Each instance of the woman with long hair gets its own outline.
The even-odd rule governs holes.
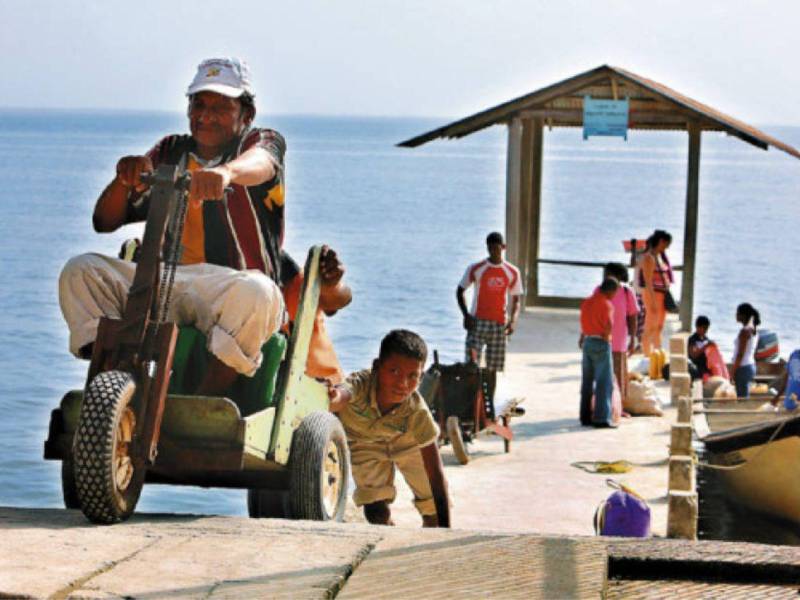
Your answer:
[[[755,353],[757,337],[756,332],[761,322],[759,313],[750,303],[742,303],[736,309],[736,321],[743,325],[734,341],[734,350],[732,370],[732,379],[736,389],[737,397],[744,398],[749,397],[749,387],[756,374],[755,359]]]
[[[649,356],[654,349],[660,349],[662,345],[662,332],[666,317],[665,296],[674,280],[672,269],[666,251],[672,241],[672,236],[664,230],[657,230],[647,239],[647,248],[640,260],[639,277],[639,285],[642,291],[645,311],[644,322],[644,330],[642,334],[642,349],[645,356]]]

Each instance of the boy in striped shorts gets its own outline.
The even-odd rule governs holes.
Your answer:
[[[503,237],[499,232],[492,232],[486,238],[488,258],[469,266],[457,288],[456,294],[459,307],[463,316],[463,326],[467,330],[466,343],[466,360],[480,364],[484,346],[486,350],[486,368],[492,371],[504,371],[506,339],[515,329],[520,307],[520,300],[523,290],[519,269],[503,259],[503,252],[506,248]],[[471,311],[467,310],[463,292],[474,284],[475,286]],[[510,314],[508,314],[507,299],[510,294],[512,300]]]

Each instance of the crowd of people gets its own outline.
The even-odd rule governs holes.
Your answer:
[[[648,239],[634,266],[635,291],[628,284],[628,268],[620,263],[610,263],[604,266],[602,283],[582,302],[580,316],[581,332],[579,343],[583,353],[579,419],[582,425],[600,427],[617,427],[611,416],[612,397],[617,387],[624,407],[628,384],[628,357],[640,349],[645,357],[653,357],[653,352],[662,349],[662,334],[667,312],[677,312],[677,306],[670,289],[675,277],[666,252],[672,241],[671,234],[657,229]],[[733,342],[734,348],[729,372],[716,344],[708,338],[710,319],[703,315],[697,317],[693,334],[688,339],[689,372],[693,379],[718,377],[733,383],[737,397],[748,398],[756,373],[756,349],[761,321],[759,312],[749,303],[742,303],[736,308],[735,319],[741,327]]]
[[[99,196],[92,218],[97,232],[109,232],[147,218],[150,201],[149,185],[143,176],[163,164],[176,166],[192,174],[168,321],[198,328],[208,341],[209,365],[195,393],[210,396],[225,394],[237,378],[253,376],[262,362],[261,348],[270,337],[295,319],[304,273],[282,247],[284,228],[284,138],[275,130],[253,127],[257,107],[247,64],[237,59],[203,60],[187,90],[189,134],[166,136],[144,155],[123,157],[117,162],[116,175]],[[324,326],[324,319],[350,304],[352,292],[343,280],[345,268],[334,249],[323,247],[320,259],[321,293],[307,363],[307,373],[327,383],[331,410],[338,414],[348,439],[356,488],[353,499],[371,523],[392,524],[390,506],[395,497],[394,470],[399,470],[411,488],[424,526],[449,526],[449,499],[438,447],[439,430],[418,390],[427,357],[426,343],[414,332],[398,329],[386,334],[372,367],[344,376]],[[655,230],[638,262],[634,277],[636,292],[628,284],[628,267],[617,262],[606,265],[601,283],[581,305],[582,383],[580,397],[580,422],[586,426],[616,427],[610,408],[615,379],[623,398],[627,388],[627,360],[640,344],[646,356],[660,347],[666,312],[675,309],[670,289],[674,277],[666,252],[673,240],[668,232]],[[504,371],[507,339],[516,329],[523,291],[520,271],[502,257],[506,246],[502,234],[493,231],[486,239],[488,257],[468,266],[455,291],[466,334],[465,361],[480,363],[484,355],[488,372]],[[91,253],[69,259],[59,279],[59,302],[70,333],[69,348],[77,357],[91,357],[99,321],[104,317],[120,318],[135,271],[134,262]],[[742,327],[736,339],[732,373],[739,396],[745,396],[755,373],[754,350],[760,315],[750,304],[741,304],[735,316]],[[708,370],[708,318],[700,317],[690,343],[690,357],[700,374]],[[464,292],[474,286],[473,304],[468,310]],[[230,188],[225,203],[217,202]]]
[[[305,273],[282,247],[284,228],[284,156],[287,141],[275,130],[253,127],[256,110],[255,96],[247,63],[235,58],[203,60],[187,90],[189,134],[165,136],[145,155],[125,156],[118,161],[115,176],[96,201],[92,222],[97,232],[111,232],[126,224],[146,220],[150,203],[150,185],[144,175],[163,165],[172,165],[192,174],[168,321],[196,327],[206,338],[209,357],[206,373],[194,393],[205,396],[224,395],[239,377],[253,377],[262,362],[261,348],[276,331],[287,330],[296,315]],[[414,503],[425,527],[449,527],[449,499],[438,447],[439,430],[418,390],[427,357],[426,343],[414,332],[397,328],[385,335],[372,367],[344,376],[323,322],[350,303],[353,294],[344,281],[345,267],[334,250],[324,245],[320,257],[320,297],[306,364],[306,373],[327,384],[331,411],[338,415],[348,438],[355,484],[354,500],[371,523],[392,525],[390,506],[395,497],[394,474],[398,469],[414,493]],[[504,369],[506,340],[514,331],[521,304],[522,284],[518,269],[503,259],[504,239],[497,231],[486,237],[488,258],[469,266],[456,291],[466,331],[466,360],[479,363],[485,351],[488,370],[494,373]],[[90,253],[69,259],[59,278],[59,302],[70,333],[69,350],[78,357],[90,358],[101,318],[120,318],[135,274],[135,244],[126,244],[119,258]],[[472,310],[466,308],[464,292],[475,286]]]

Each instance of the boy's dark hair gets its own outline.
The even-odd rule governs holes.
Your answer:
[[[617,262],[608,262],[603,269],[606,276],[610,276],[616,279],[620,282],[628,282],[629,278],[627,267],[621,263]]]
[[[391,331],[382,339],[379,352],[378,360],[381,361],[393,354],[399,355],[414,359],[424,363],[427,358],[427,347],[423,339],[417,334],[411,331],[402,329],[397,329]]]
[[[604,293],[612,292],[616,291],[619,287],[619,283],[616,279],[612,277],[607,277],[602,283],[600,287],[600,291]]]
[[[706,328],[710,327],[710,322],[709,318],[703,315],[697,317],[695,321],[695,327],[706,327]]]
[[[499,232],[494,231],[487,235],[486,242],[487,245],[494,244],[504,244],[504,240],[503,235]]]

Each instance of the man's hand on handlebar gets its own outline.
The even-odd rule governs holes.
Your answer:
[[[331,286],[337,285],[341,280],[345,272],[345,268],[339,259],[335,251],[326,245],[323,245],[320,256],[320,272],[322,285]]]
[[[189,200],[193,203],[200,203],[207,200],[220,200],[224,198],[225,192],[231,182],[231,175],[229,170],[224,166],[208,168],[193,172],[189,189]]]
[[[118,161],[116,169],[117,173],[117,179],[126,187],[141,193],[150,187],[140,180],[141,173],[149,173],[153,171],[153,166],[149,157],[145,156],[125,156]]]

